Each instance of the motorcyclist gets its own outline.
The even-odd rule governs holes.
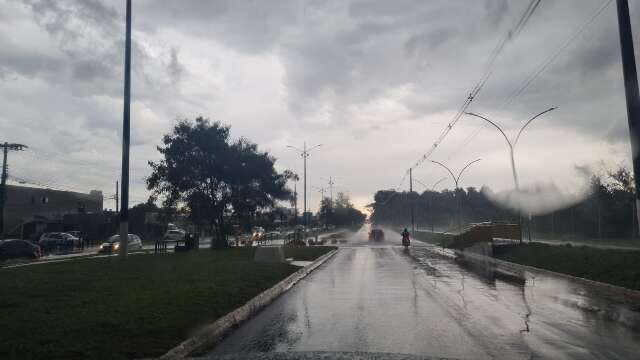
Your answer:
[[[408,242],[410,234],[409,233],[408,229],[406,228],[405,227],[402,233],[401,233],[403,241],[403,244],[405,240],[406,241]]]

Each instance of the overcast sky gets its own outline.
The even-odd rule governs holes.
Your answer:
[[[150,170],[146,161],[158,159],[157,145],[178,119],[202,116],[230,124],[233,137],[245,136],[276,156],[278,168],[302,172],[302,159],[285,146],[325,144],[308,158],[309,206],[315,211],[321,194],[313,187],[326,186],[329,175],[337,179],[334,192],[345,191],[359,207],[371,202],[375,190],[398,187],[404,172],[426,152],[444,129],[482,75],[492,50],[519,19],[530,1],[483,0],[455,1],[394,0],[366,1],[289,1],[133,0],[133,56],[131,134],[131,178],[132,204],[146,200],[144,181]],[[29,150],[9,155],[9,175],[36,183],[79,190],[102,189],[107,197],[114,193],[120,168],[124,46],[124,0],[0,0],[0,140],[28,144]],[[552,61],[519,97],[506,101],[606,0],[542,0],[524,30],[509,41],[498,57],[491,76],[468,110],[490,117],[514,135],[525,120],[550,106],[560,107],[533,122],[522,137],[515,153],[522,184],[551,183],[569,189],[580,180],[575,167],[628,164],[630,157],[615,5],[614,1]],[[495,129],[484,126],[479,119],[463,116],[430,158],[459,168],[472,159],[484,159],[463,176],[462,187],[487,185],[498,191],[513,186],[506,143]],[[429,185],[447,174],[427,161],[414,171],[414,177]],[[630,0],[637,58],[639,48],[640,5]],[[115,208],[114,202],[105,200],[105,208]],[[450,180],[441,186],[452,188]]]

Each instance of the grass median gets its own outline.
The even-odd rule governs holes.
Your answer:
[[[503,260],[566,274],[636,290],[640,290],[640,251],[602,249],[585,246],[563,246],[534,243],[513,247],[505,253],[495,256]]]
[[[191,335],[194,330],[219,318],[296,271],[298,267],[282,263],[257,263],[253,261],[254,248],[236,248],[220,251],[203,250],[191,253],[166,255],[135,255],[122,260],[116,257],[93,259],[84,259],[0,270],[1,295],[0,300],[0,358],[40,358],[44,359],[95,358],[115,359],[153,357],[161,355]],[[287,255],[297,260],[307,260],[315,258],[333,249],[329,247],[312,247],[295,250]]]

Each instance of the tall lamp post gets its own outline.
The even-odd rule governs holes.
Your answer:
[[[519,184],[514,158],[514,150],[523,131],[531,122],[540,116],[544,114],[553,110],[557,109],[557,107],[552,107],[539,113],[528,120],[525,123],[520,129],[517,134],[515,138],[511,141],[501,127],[494,122],[483,116],[474,113],[468,112],[464,113],[471,116],[477,117],[484,120],[492,125],[502,134],[508,145],[509,149],[513,178],[516,190],[520,189],[519,188]]]
[[[294,225],[297,225],[298,211],[298,200],[297,195],[298,197],[297,188],[297,182],[299,181],[299,177],[297,173],[293,173],[291,178],[294,182],[294,191],[293,195],[294,209]]]
[[[302,149],[289,145],[286,146],[299,152],[301,157],[303,158],[304,167],[303,178],[304,188],[303,213],[304,221],[305,225],[308,225],[307,206],[307,159],[311,151],[320,147],[323,144],[319,144],[309,148],[306,147],[306,142],[303,143],[303,149]]]
[[[519,184],[516,167],[515,166],[514,154],[514,150],[523,131],[531,122],[540,116],[546,113],[557,109],[557,107],[552,107],[548,109],[539,113],[528,120],[525,123],[520,129],[514,139],[511,141],[501,127],[494,122],[483,116],[474,113],[468,112],[464,113],[471,116],[477,117],[484,120],[492,125],[502,134],[508,145],[509,149],[510,158],[513,177],[515,188],[517,190],[519,190]],[[521,228],[522,226],[522,216],[519,210],[518,222],[519,221]],[[522,228],[521,230],[520,242],[522,242]]]
[[[431,191],[430,202],[429,206],[431,225],[431,230],[432,234],[434,231],[434,227],[433,206],[433,202],[435,189],[438,184],[447,179],[445,176],[437,181],[431,186],[433,187],[429,187],[422,182],[416,179],[416,183],[417,182],[426,188],[426,189]]]
[[[626,0],[617,0],[617,9],[623,76],[627,109],[627,117],[631,143],[632,161],[635,184],[635,201],[636,217],[640,224],[640,212],[636,210],[640,205],[640,156],[639,152],[640,146],[640,95],[635,58],[633,37],[632,32],[628,1]],[[636,230],[632,230],[634,235]]]
[[[121,193],[120,208],[120,230],[119,228],[120,238],[119,253],[121,257],[126,257],[128,250],[128,215],[129,181],[129,159],[130,137],[130,97],[131,79],[130,80],[131,67],[131,0],[126,0],[126,28],[125,51],[124,84],[124,99],[123,122],[122,145]]]
[[[470,162],[463,167],[459,172],[457,176],[455,176],[452,170],[445,165],[439,162],[432,160],[432,162],[442,167],[448,171],[452,178],[454,182],[456,191],[459,187],[459,183],[461,176],[465,170],[473,164],[481,160],[482,159],[477,159]],[[462,204],[461,200],[458,200],[458,210],[459,214],[458,218],[458,224],[460,235],[462,231],[461,225],[462,223]]]

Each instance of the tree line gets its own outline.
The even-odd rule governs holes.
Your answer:
[[[329,225],[340,226],[348,226],[361,224],[366,220],[366,215],[354,207],[349,198],[346,194],[339,192],[335,200],[327,197],[323,198],[321,201],[320,209],[318,213],[318,217],[320,224],[327,226]]]
[[[638,231],[635,203],[633,175],[626,167],[621,166],[616,169],[593,175],[590,180],[590,194],[581,201],[572,206],[542,215],[533,216],[530,220],[525,222],[531,231],[540,236],[571,236],[604,239],[608,238],[627,239],[634,238]],[[411,203],[414,207],[414,217],[418,228],[440,231],[457,231],[460,214],[462,224],[490,221],[517,222],[519,215],[514,211],[499,207],[474,187],[464,189],[416,192],[398,192],[391,190],[381,190],[376,192],[373,203],[368,206],[372,209],[371,221],[396,226],[406,226],[411,223]]]

